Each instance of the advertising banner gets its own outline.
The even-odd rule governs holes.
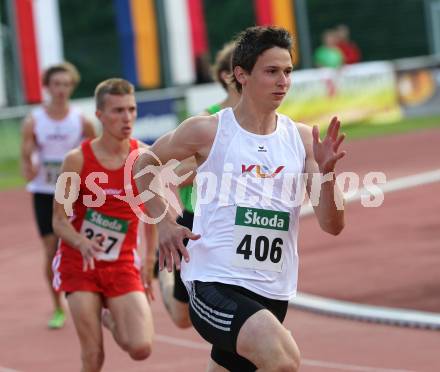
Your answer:
[[[434,58],[416,58],[405,60],[396,61],[397,88],[399,101],[406,117],[436,115],[440,114],[440,58]]]
[[[313,125],[313,124],[326,125],[333,116],[338,116],[343,125],[356,122],[387,123],[399,120],[402,116],[396,91],[396,82],[393,64],[385,62],[373,62],[347,66],[340,69],[330,69],[326,68],[309,70],[294,71],[292,79],[292,86],[279,111],[289,116],[295,121]]]
[[[178,117],[178,99],[174,98],[161,98],[163,99],[149,100],[138,100],[138,117],[134,129],[133,137],[134,137],[146,143],[151,144],[158,138],[164,134],[174,129],[179,124]]]

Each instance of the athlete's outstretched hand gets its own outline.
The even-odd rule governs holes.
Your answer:
[[[319,167],[321,173],[325,174],[334,171],[336,164],[341,158],[345,156],[346,152],[344,151],[339,152],[339,148],[345,137],[344,133],[339,136],[340,122],[337,117],[333,117],[328,128],[327,133],[323,140],[321,142],[319,135],[319,128],[316,126],[313,127],[313,147],[314,157]]]
[[[96,254],[100,253],[105,251],[105,249],[102,245],[102,241],[105,237],[96,237],[92,240],[85,238],[87,237],[82,237],[76,247],[80,252],[83,258],[83,270],[85,273],[90,267],[91,271],[95,269],[94,259]]]
[[[178,270],[180,270],[180,262],[181,264],[180,255],[188,263],[190,259],[189,254],[183,243],[183,239],[197,240],[200,238],[200,234],[194,234],[187,228],[178,224],[174,221],[168,219],[164,219],[158,223],[159,247],[159,269],[162,270],[165,266],[170,273],[173,269],[173,262]]]

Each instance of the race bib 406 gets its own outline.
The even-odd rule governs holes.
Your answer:
[[[281,272],[282,268],[284,243],[287,241],[288,235],[290,216],[288,212],[241,207],[237,207],[234,232],[234,254],[232,262],[234,266],[248,268],[258,270]]]

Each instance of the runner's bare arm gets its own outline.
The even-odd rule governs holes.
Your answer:
[[[77,246],[83,238],[73,227],[66,212],[65,204],[61,204],[57,201],[58,197],[54,197],[53,221],[52,221],[54,230],[57,236],[73,247]],[[82,153],[79,149],[74,149],[67,154],[61,169],[61,176],[66,172],[73,172],[79,175],[82,168],[84,159]],[[59,182],[57,183],[56,194],[63,195],[67,199],[72,191],[71,178],[66,182],[64,190],[60,189],[63,185]]]
[[[178,187],[182,187],[187,185],[192,184],[195,174],[195,169],[197,168],[197,164],[194,156],[183,160],[175,169],[177,176],[181,177],[185,175],[190,172],[193,172],[190,177],[182,182]],[[138,145],[140,149],[151,149],[151,146],[140,141],[138,141]],[[136,163],[134,167],[134,171],[133,175],[140,171],[139,164],[140,163]]]
[[[217,119],[214,117],[193,117],[185,121],[177,128],[173,131],[163,136],[156,141],[150,149],[150,153],[145,154],[139,158],[135,165],[135,175],[148,167],[162,165],[173,159],[181,161],[194,155],[199,164],[205,160],[208,155],[215,137],[217,126]],[[162,269],[166,266],[168,271],[172,271],[173,261],[178,269],[180,269],[180,262],[179,251],[185,261],[189,261],[189,255],[187,250],[182,241],[186,238],[194,240],[199,239],[201,235],[195,235],[187,228],[176,223],[175,218],[168,207],[168,213],[166,213],[163,219],[157,222],[159,238],[159,268]],[[168,205],[166,201],[158,196],[147,200],[145,205],[151,216],[154,218],[161,215]],[[140,193],[150,189],[149,187],[154,177],[153,172],[148,172],[135,180]],[[161,164],[158,164],[158,158]]]
[[[141,273],[146,295],[149,300],[155,300],[154,288],[152,284],[154,273],[154,265],[156,261],[156,253],[158,244],[157,227],[151,224],[146,224],[141,221],[138,222],[142,225],[145,244],[145,258],[142,264],[142,271]],[[141,149],[149,149],[150,146],[138,140],[138,147]]]
[[[21,155],[21,166],[23,175],[27,181],[32,180],[37,174],[37,170],[32,161],[32,154],[36,148],[36,142],[34,132],[34,122],[33,118],[29,114],[24,120],[22,126],[22,132]]]
[[[189,158],[193,156],[199,164],[205,160],[209,152],[215,137],[217,125],[216,126],[217,119],[214,117],[198,116],[186,120],[175,129],[161,137],[149,148],[149,152],[139,157],[135,164],[135,175],[150,166],[158,166],[158,158],[162,166],[172,159],[179,161]],[[157,197],[149,200],[146,205],[147,208],[153,217],[160,215],[164,209],[165,202]],[[140,193],[149,189],[150,183],[154,176],[150,171],[143,176],[135,179]],[[170,214],[169,219],[174,219]]]
[[[73,190],[72,178],[68,179],[64,188],[62,182],[60,182],[61,175],[58,181],[54,200],[52,224],[55,234],[69,245],[74,248],[79,250],[83,257],[83,268],[85,271],[89,267],[94,270],[94,263],[93,259],[95,254],[104,251],[104,248],[100,246],[97,242],[88,239],[75,230],[66,211],[65,204],[59,202],[57,196],[62,195],[66,200]],[[61,174],[62,175],[66,172],[72,172],[77,174],[79,179],[84,160],[81,150],[77,148],[68,153],[62,165]]]
[[[322,229],[330,234],[337,235],[341,232],[344,226],[344,203],[342,194],[335,180],[334,172],[337,161],[345,155],[345,152],[339,152],[339,146],[344,139],[344,135],[339,135],[339,121],[333,119],[329,127],[326,136],[321,143],[319,139],[319,131],[317,127],[313,129],[306,125],[298,124],[298,128],[305,148],[306,154],[305,172],[308,174],[306,187],[308,195],[311,201],[319,223]],[[322,185],[319,186],[321,178],[320,174],[324,177]],[[325,181],[328,177],[329,181]]]
[[[143,149],[149,149],[151,146],[143,142],[138,140],[137,142],[138,144],[138,148]]]
[[[144,286],[147,297],[151,300],[155,300],[154,288],[153,287],[154,267],[156,260],[156,254],[158,242],[157,229],[156,225],[146,224],[139,222],[143,224],[145,240],[146,250],[145,261],[143,264],[142,276]]]
[[[84,116],[82,116],[83,134],[83,138],[88,139],[92,139],[96,137],[96,131],[93,122]]]
[[[180,165],[176,168],[176,172],[179,177],[187,174],[191,172],[191,175],[182,182],[179,186],[179,187],[183,187],[188,185],[192,185],[196,175],[197,164],[196,160],[194,156],[191,157],[183,160]]]

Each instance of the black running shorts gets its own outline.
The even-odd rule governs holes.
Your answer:
[[[190,314],[193,326],[203,338],[213,345],[211,352],[211,358],[221,366],[231,371],[255,371],[256,367],[251,362],[239,355],[236,351],[236,344],[239,331],[247,319],[260,310],[266,309],[272,312],[281,323],[285,318],[288,306],[288,301],[274,300],[256,294],[242,287],[213,282],[202,282],[194,281],[190,293]]]
[[[38,230],[41,237],[54,233],[52,225],[53,205],[54,194],[34,193],[33,196],[33,201],[34,213],[37,224]]]

